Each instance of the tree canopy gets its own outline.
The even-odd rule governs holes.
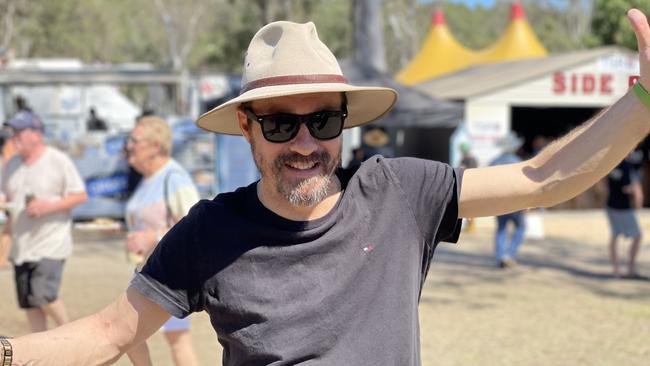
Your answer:
[[[351,56],[353,32],[352,2],[345,0],[49,0],[0,0],[1,25],[0,50],[12,49],[16,58],[70,57],[90,63],[147,62],[164,67],[240,72],[244,52],[253,34],[265,23],[273,20],[314,21],[321,38],[339,58]],[[430,18],[435,6],[443,9],[449,26],[455,36],[465,46],[476,49],[488,46],[500,36],[508,23],[510,1],[499,0],[493,8],[473,7],[449,1],[383,0],[384,31],[388,66],[391,71],[400,70],[417,50],[430,25]],[[632,6],[650,10],[650,0],[536,0],[523,1],[528,19],[541,41],[551,53],[615,43],[633,48],[636,44],[624,12]]]

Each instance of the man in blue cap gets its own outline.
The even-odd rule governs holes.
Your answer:
[[[2,177],[2,192],[10,209],[9,219],[4,231],[11,234],[13,243],[10,255],[10,259],[14,266],[17,296],[20,308],[25,309],[31,330],[35,332],[47,330],[47,317],[51,318],[57,326],[66,323],[68,319],[64,305],[58,296],[64,261],[72,253],[71,218],[70,210],[74,207],[86,201],[87,197],[83,181],[70,158],[60,151],[45,144],[43,138],[44,125],[37,115],[29,111],[21,111],[4,124],[9,130],[17,154],[7,162]]]

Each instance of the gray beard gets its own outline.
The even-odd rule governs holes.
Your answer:
[[[332,176],[320,175],[300,182],[298,185],[290,189],[278,182],[277,187],[278,191],[286,198],[289,203],[295,206],[300,206],[307,207],[314,206],[324,200],[328,195]],[[309,190],[309,186],[317,185],[314,189]]]
[[[340,162],[341,153],[339,149],[339,155],[333,157],[324,152],[313,153],[311,157],[302,157],[295,155],[287,155],[279,157],[276,161],[268,165],[263,156],[256,151],[254,141],[251,148],[255,163],[262,176],[268,179],[276,179],[276,189],[291,205],[303,207],[309,207],[314,206],[327,198],[329,193],[333,175]],[[285,169],[284,163],[293,160],[306,160],[308,159],[314,160],[320,163],[324,170],[323,174],[292,184],[280,179],[282,170]],[[265,167],[271,169],[261,169]]]

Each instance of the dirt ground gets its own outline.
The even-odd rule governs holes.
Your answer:
[[[526,240],[520,253],[520,266],[512,270],[499,270],[494,267],[492,256],[493,219],[480,219],[473,233],[463,233],[459,245],[441,244],[437,252],[423,292],[420,308],[421,341],[423,365],[646,365],[650,364],[650,281],[619,280],[611,277],[607,254],[608,226],[602,211],[564,212],[545,213],[546,239],[536,241]],[[128,284],[133,269],[125,260],[120,236],[105,237],[96,233],[75,232],[76,242],[74,255],[68,260],[61,293],[72,318],[78,318],[99,310],[117,296]],[[17,308],[10,269],[0,272],[0,334],[17,336],[27,332],[26,318]],[[192,335],[202,365],[219,365],[221,358],[220,349],[206,314],[195,314],[192,319]],[[149,342],[156,365],[171,365],[168,349],[161,334],[155,334]],[[650,246],[646,242],[639,256],[639,272],[650,277]],[[640,213],[644,232],[650,233],[650,210]],[[124,356],[116,365],[130,365]],[[620,248],[627,251],[627,243]]]

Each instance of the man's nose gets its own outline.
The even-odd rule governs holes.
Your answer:
[[[308,129],[304,123],[301,123],[299,129],[298,133],[294,139],[290,143],[290,149],[302,155],[307,156],[309,155],[318,149],[318,144],[316,140],[310,133]]]

